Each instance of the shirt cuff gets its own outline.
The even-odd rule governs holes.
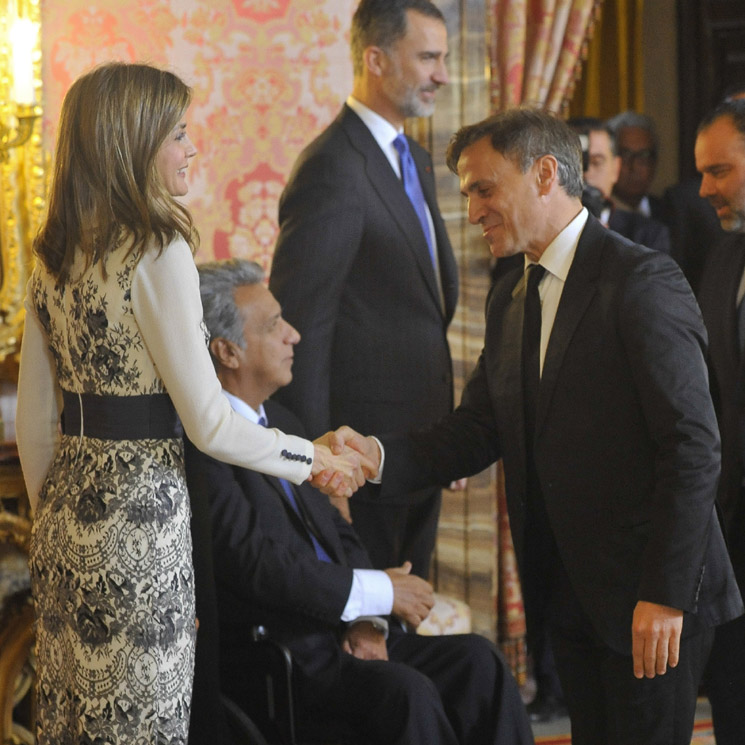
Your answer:
[[[378,438],[371,434],[372,439],[374,439],[378,446],[380,451],[380,464],[377,476],[373,478],[367,479],[368,483],[377,484],[381,484],[383,475],[384,464],[385,458],[385,452],[383,446],[381,442]]]
[[[362,616],[385,616],[390,614],[393,608],[393,586],[391,580],[385,572],[380,570],[360,569],[354,569],[352,585],[348,599],[341,617],[343,622],[350,622]]]

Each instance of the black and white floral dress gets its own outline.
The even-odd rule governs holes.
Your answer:
[[[107,260],[105,279],[99,264],[61,287],[38,265],[30,279],[19,382],[17,437],[24,474],[35,515],[30,559],[37,620],[38,715],[37,742],[42,745],[185,743],[187,739],[195,636],[194,600],[189,501],[185,485],[182,440],[178,437],[115,439],[86,435],[86,414],[81,404],[79,431],[60,433],[61,392],[68,406],[80,398],[114,397],[120,405],[168,393],[188,435],[214,457],[299,482],[308,476],[309,465],[282,455],[288,451],[313,456],[310,442],[252,425],[234,414],[222,394],[206,347],[196,269],[186,242],[177,239],[160,255],[150,250],[140,259],[120,248]]]

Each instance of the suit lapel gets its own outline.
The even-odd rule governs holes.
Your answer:
[[[366,126],[352,110],[345,106],[341,118],[341,124],[348,136],[352,145],[366,160],[366,175],[386,209],[405,237],[407,246],[414,258],[432,298],[442,313],[442,305],[428,246],[416,213],[405,191],[402,183],[393,170],[391,165]],[[425,190],[425,196],[432,212],[432,190],[428,186],[429,195]],[[424,191],[424,184],[428,179],[422,175],[420,165],[417,161],[417,166]]]
[[[737,314],[737,295],[745,263],[745,245],[741,245],[737,241],[733,241],[731,245],[733,261],[730,265],[735,271],[727,271],[726,275],[722,277],[721,294],[722,301],[726,303],[724,317],[724,328],[720,330],[724,335],[724,343],[726,348],[727,360],[737,360],[741,376],[745,357],[739,347],[739,340]],[[745,239],[741,242],[745,244]]]
[[[494,406],[499,409],[499,419],[510,424],[509,435],[516,460],[511,487],[518,493],[524,492],[525,484],[517,484],[513,478],[524,477],[527,462],[525,446],[526,442],[524,410],[524,396],[522,374],[522,341],[525,292],[525,273],[515,271],[498,280],[487,303],[487,324],[485,335],[486,366],[487,379],[497,396]]]
[[[737,387],[739,391],[743,391],[745,382],[745,355],[739,344],[737,296],[742,275],[745,268],[745,237],[737,235],[732,241],[729,247],[732,252],[732,261],[730,265],[735,271],[727,271],[726,275],[722,277],[721,294],[721,302],[725,303],[725,311],[723,315],[723,328],[719,331],[723,336],[726,353],[723,359],[729,361],[736,367]]]
[[[518,441],[522,444],[519,449],[522,459],[518,473],[525,474],[527,466],[525,408],[524,404],[525,398],[524,382],[522,372],[522,356],[524,313],[526,289],[526,276],[524,272],[512,292],[512,299],[508,306],[504,315],[504,323],[502,336],[504,352],[507,364],[505,368],[513,374],[517,371],[517,379],[513,381],[505,381],[508,390],[519,387],[521,394],[516,400],[519,404],[513,414],[513,421],[518,422],[517,433]]]
[[[600,223],[590,216],[578,243],[574,259],[570,268],[561,297],[547,347],[539,389],[536,417],[536,434],[540,431],[555,389],[565,354],[579,323],[597,290],[596,280],[600,270],[600,261],[602,250],[596,248],[605,240],[606,230]]]
[[[302,516],[298,515],[289,500],[278,478],[267,475],[262,475],[282,502],[284,508],[290,520],[298,531],[311,546],[310,531],[321,544],[334,561],[340,564],[346,564],[343,549],[336,537],[335,530],[323,530],[319,525],[312,502],[310,504],[305,501],[302,488],[295,487],[294,491],[297,504]]]

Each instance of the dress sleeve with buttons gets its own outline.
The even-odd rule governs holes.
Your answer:
[[[286,479],[298,485],[310,475],[314,445],[307,440],[254,424],[235,413],[221,392],[222,388],[215,372],[205,340],[198,274],[189,247],[183,239],[177,239],[158,256],[156,251],[148,251],[139,263],[132,284],[132,300],[134,313],[149,351],[182,422],[185,432],[196,447],[218,460]]]

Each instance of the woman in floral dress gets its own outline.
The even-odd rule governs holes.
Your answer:
[[[35,243],[37,264],[29,283],[18,393],[17,438],[25,480],[35,516],[30,559],[37,616],[38,744],[123,743],[138,745],[187,742],[195,634],[194,595],[188,497],[185,486],[181,426],[198,446],[216,458],[298,482],[315,474],[324,482],[332,469],[337,472],[329,485],[348,495],[363,479],[354,455],[334,456],[324,446],[253,425],[234,415],[220,388],[206,347],[196,268],[192,258],[198,240],[188,211],[173,198],[187,193],[186,171],[196,151],[186,132],[185,117],[191,90],[173,74],[146,65],[114,63],[99,67],[74,82],[63,105],[48,216]]]

